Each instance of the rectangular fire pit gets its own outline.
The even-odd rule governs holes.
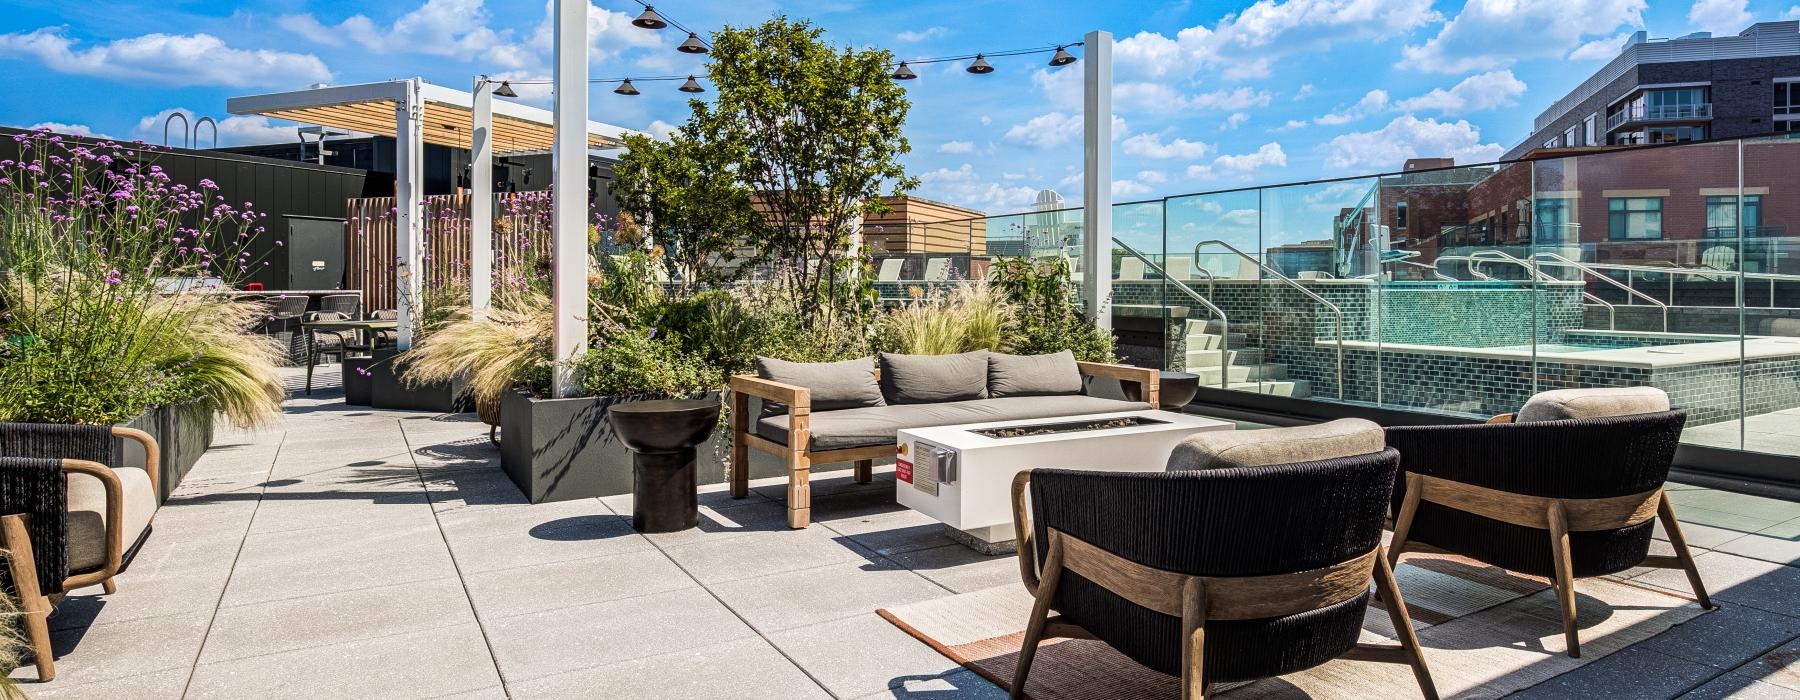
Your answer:
[[[986,554],[1010,552],[1013,545],[1010,498],[1011,481],[1018,472],[1038,468],[1064,468],[1115,471],[1162,471],[1176,443],[1197,432],[1235,429],[1233,423],[1179,413],[1148,410],[1045,419],[1031,419],[901,430],[897,435],[896,501],[945,523],[954,538]]]

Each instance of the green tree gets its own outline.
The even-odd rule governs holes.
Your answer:
[[[628,150],[616,167],[617,180],[612,190],[621,208],[650,231],[649,244],[663,247],[663,261],[679,279],[685,291],[696,285],[733,281],[742,267],[732,264],[741,245],[751,238],[760,220],[754,209],[749,188],[737,180],[727,149],[717,144],[697,140],[678,132],[665,141],[636,134],[625,139]]]
[[[832,47],[822,39],[823,29],[779,16],[754,27],[727,27],[713,35],[708,77],[717,90],[715,102],[689,101],[693,112],[687,132],[723,150],[739,180],[753,191],[762,214],[753,238],[763,254],[792,268],[791,289],[803,303],[803,323],[812,324],[843,295],[836,285],[857,226],[864,215],[886,212],[881,196],[918,186],[897,159],[911,149],[902,131],[909,105],[904,90],[888,77],[893,55],[886,50]]]

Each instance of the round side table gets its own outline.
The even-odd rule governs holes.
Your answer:
[[[1164,410],[1178,411],[1197,396],[1199,376],[1195,374],[1175,371],[1161,371],[1159,382],[1159,407]],[[1121,382],[1121,389],[1126,398],[1131,401],[1142,401],[1139,385],[1129,382]]]
[[[697,522],[696,446],[707,441],[718,421],[720,408],[717,398],[634,401],[608,408],[608,416],[619,438],[633,454],[634,480],[633,527],[640,532],[654,533],[679,531],[695,527]]]

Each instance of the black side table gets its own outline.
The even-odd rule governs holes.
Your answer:
[[[640,532],[655,533],[685,530],[697,526],[696,446],[707,441],[718,421],[721,408],[716,398],[636,401],[621,404],[608,408],[608,416],[620,440],[633,452],[634,480],[633,527]]]
[[[1198,375],[1190,373],[1173,371],[1161,371],[1159,382],[1159,405],[1161,409],[1178,411],[1195,398],[1198,390]],[[1121,389],[1126,398],[1131,401],[1141,401],[1141,391],[1137,384],[1129,382],[1121,382]]]

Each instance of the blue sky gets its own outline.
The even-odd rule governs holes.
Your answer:
[[[698,30],[757,22],[776,13],[814,20],[837,43],[890,48],[903,59],[1070,43],[1096,27],[1116,35],[1115,198],[1123,200],[1396,169],[1409,156],[1454,156],[1460,163],[1491,159],[1526,135],[1533,116],[1612,57],[1633,30],[1665,38],[1703,30],[1733,34],[1754,21],[1800,18],[1800,0],[1468,0],[1292,0],[1287,2],[1043,3],[1028,12],[1017,2],[970,0],[737,0],[731,3],[663,0],[659,9]],[[0,122],[161,141],[160,117],[177,108],[220,119],[223,144],[294,141],[293,124],[223,113],[228,96],[420,75],[432,82],[461,88],[477,73],[536,79],[549,76],[548,2],[528,0],[250,1],[141,0],[113,1],[10,0],[0,23],[0,72],[15,78],[0,96]],[[994,60],[998,72],[978,78],[955,64],[922,65],[911,84],[908,169],[924,181],[919,194],[997,213],[1023,210],[1037,189],[1056,188],[1073,204],[1080,196],[1080,64],[1054,70],[1032,56]],[[702,59],[672,49],[685,36],[628,26],[639,7],[628,0],[598,0],[591,11],[593,77],[699,73]],[[687,105],[672,83],[647,83],[635,99],[594,90],[592,118],[653,132],[684,119]],[[527,101],[549,103],[542,89],[521,89]]]

